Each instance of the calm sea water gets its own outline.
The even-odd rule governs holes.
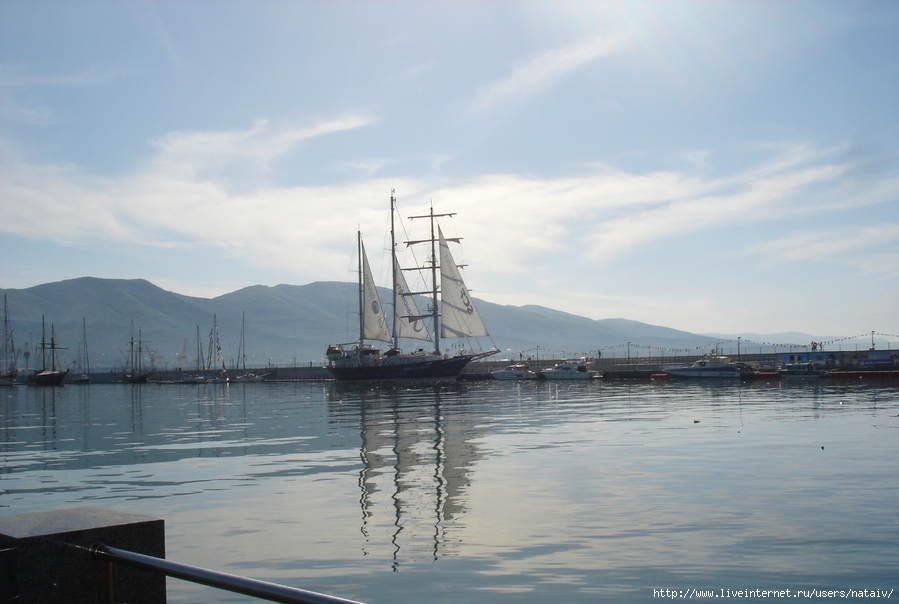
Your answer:
[[[325,383],[218,385],[99,385],[53,389],[19,387],[0,390],[0,515],[91,506],[165,518],[168,559],[373,603],[652,601],[661,589],[727,591],[764,589],[897,590],[891,598],[899,601],[899,388],[825,383],[716,385],[677,383],[516,383],[484,382],[428,387],[364,387]],[[250,599],[169,578],[169,602],[246,602]]]

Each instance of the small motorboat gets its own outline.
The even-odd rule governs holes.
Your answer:
[[[677,378],[700,379],[738,379],[742,376],[739,367],[731,362],[726,356],[716,355],[705,355],[688,367],[666,369],[664,373],[671,377]]]
[[[537,374],[529,369],[528,365],[522,364],[513,364],[501,370],[492,372],[493,378],[499,380],[522,380],[535,379],[537,378]]]
[[[778,370],[779,375],[783,378],[822,378],[828,376],[828,371],[815,365],[813,362],[803,362],[799,363],[787,364]]]
[[[591,379],[595,376],[587,370],[585,361],[563,361],[550,369],[544,370],[541,374],[544,379],[553,380],[587,380]]]

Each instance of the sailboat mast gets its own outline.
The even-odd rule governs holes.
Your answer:
[[[52,370],[55,371],[57,370],[56,345],[55,332],[55,327],[51,322],[51,345],[50,343],[51,351],[51,360]]]
[[[46,342],[45,321],[45,317],[46,316],[42,315],[42,339],[41,343],[42,359],[42,371],[46,371]]]
[[[242,311],[242,320],[240,341],[239,345],[238,362],[239,366],[242,361],[242,368],[240,367],[245,373],[246,369],[246,360],[245,337],[245,311]]]
[[[433,332],[435,347],[435,354],[440,355],[440,350],[439,310],[438,303],[438,283],[437,276],[438,264],[436,250],[436,240],[434,228],[435,222],[433,204],[430,208],[430,223],[431,255],[432,285],[432,310]]]
[[[365,326],[364,300],[363,269],[363,252],[361,235],[361,231],[357,231],[358,268],[359,282],[359,330],[360,328],[359,340],[360,354],[364,344]]]
[[[13,334],[10,322],[7,298],[7,294],[4,294],[4,366],[0,368],[0,372],[7,371],[15,371],[17,364],[17,355],[15,349]]]
[[[131,322],[131,335],[129,343],[129,371],[134,374],[134,366],[135,368],[134,359],[134,348],[133,325],[133,319]]]
[[[398,314],[397,310],[398,306],[397,279],[397,271],[396,246],[394,220],[395,216],[395,189],[391,189],[390,227],[391,245],[392,281],[392,305],[394,316],[392,324],[392,330],[393,344],[394,348],[399,348],[399,344],[397,320]]]
[[[86,365],[87,369],[85,370],[82,366],[82,370],[90,374],[90,366],[88,350],[87,346],[86,333],[86,318],[83,317],[83,365]]]

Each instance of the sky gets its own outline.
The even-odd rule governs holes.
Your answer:
[[[413,235],[423,224],[404,218],[430,211],[456,214],[440,223],[446,235],[463,239],[453,251],[474,297],[498,304],[536,304],[595,319],[622,318],[699,333],[766,334],[793,331],[825,336],[899,332],[899,2],[514,2],[362,2],[212,1],[165,2],[0,0],[0,288],[21,288],[78,277],[143,278],[176,293],[212,298],[247,286],[354,280],[356,230],[360,230],[380,286],[389,283],[389,199],[395,190],[401,225]]]

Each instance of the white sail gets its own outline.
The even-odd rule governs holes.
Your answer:
[[[398,260],[394,256],[394,266],[396,301],[394,312],[394,331],[396,337],[431,341],[431,337],[421,318],[421,314],[401,270]]]
[[[441,337],[483,337],[488,336],[486,328],[479,315],[467,290],[441,230],[438,226],[440,253],[441,287]]]
[[[363,338],[388,342],[392,341],[387,325],[386,317],[380,301],[361,239],[359,242],[362,261],[363,276],[362,281],[363,287],[362,306],[360,320],[362,324],[361,334]]]

